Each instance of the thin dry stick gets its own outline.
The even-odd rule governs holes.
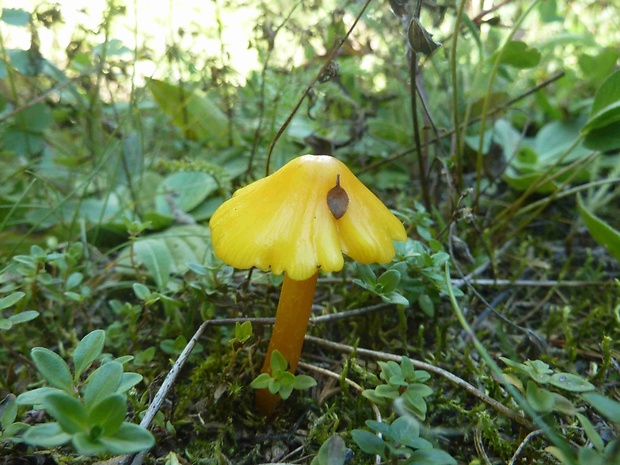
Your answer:
[[[528,280],[490,279],[455,279],[451,280],[452,286],[459,288],[466,284],[486,286],[510,286],[533,287],[571,287],[594,286],[603,286],[614,285],[614,282],[610,281],[569,281],[547,280]]]
[[[528,429],[533,429],[534,425],[527,419],[515,413],[496,400],[488,396],[466,381],[451,373],[445,370],[430,364],[414,359],[410,359],[416,368],[423,369],[441,376],[453,383],[469,392],[501,413],[517,422]],[[306,335],[305,339],[309,341],[317,343],[323,346],[349,353],[354,353],[390,361],[401,362],[402,356],[355,347],[322,339],[314,336]]]
[[[508,465],[513,465],[515,464],[518,457],[529,441],[534,437],[540,435],[544,433],[542,430],[536,430],[529,433],[518,447],[513,456],[509,462]]]
[[[341,48],[357,25],[357,24],[366,10],[372,0],[366,0],[366,1],[358,15],[356,17],[352,25],[346,33],[344,37],[340,40],[337,46],[333,48],[327,56],[324,64],[306,88],[296,105],[279,129],[271,143],[268,151],[266,165],[266,175],[269,175],[271,155],[272,155],[275,145],[290,123],[308,94],[313,87],[326,72],[326,71],[338,54]]]

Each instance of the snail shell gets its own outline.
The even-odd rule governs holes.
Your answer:
[[[347,193],[340,185],[340,174],[337,174],[336,185],[328,191],[327,196],[327,203],[330,210],[335,219],[339,219],[346,213],[348,206],[349,202],[349,198]]]

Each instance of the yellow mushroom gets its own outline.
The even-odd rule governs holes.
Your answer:
[[[395,254],[393,241],[407,241],[404,226],[373,193],[361,183],[343,163],[331,156],[319,155],[306,155],[293,160],[274,173],[238,190],[232,197],[218,208],[210,220],[211,236],[215,253],[224,262],[236,268],[243,269],[254,267],[277,274],[284,273],[284,280],[272,335],[262,372],[269,372],[271,353],[277,348],[287,360],[291,373],[296,369],[312,307],[319,269],[325,272],[340,271],[344,264],[343,254],[363,264],[391,262]],[[257,392],[258,410],[267,415],[272,413],[279,398],[264,391]]]

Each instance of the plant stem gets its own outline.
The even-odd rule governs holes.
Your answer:
[[[276,319],[271,338],[262,369],[262,373],[271,373],[270,365],[272,352],[277,349],[289,363],[289,372],[294,373],[297,367],[303,344],[311,312],[318,276],[318,272],[310,278],[300,281],[293,280],[285,274],[279,303],[276,314]],[[267,389],[256,391],[256,404],[259,412],[265,416],[271,416],[280,399],[279,395],[272,395]]]

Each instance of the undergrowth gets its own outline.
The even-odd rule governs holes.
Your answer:
[[[156,49],[154,29],[136,3],[109,0],[101,11],[35,1],[4,5],[0,22],[0,371],[0,453],[3,463],[94,463],[146,449],[133,463],[255,464],[259,463],[548,464],[620,464],[620,365],[620,226],[618,222],[620,41],[612,20],[620,12],[612,3],[553,0],[536,2],[464,3],[315,1],[311,2],[212,2],[200,13],[184,11],[182,27],[169,20],[164,49]],[[215,257],[207,224],[212,214],[233,192],[305,153],[333,155],[343,162],[403,221],[409,240],[398,244],[392,263],[363,265],[347,260],[342,271],[320,275],[298,375],[311,376],[317,384],[300,382],[271,419],[257,414],[252,384],[259,376],[283,277],[255,270],[235,270]],[[233,46],[244,33],[245,54]],[[67,38],[64,23],[77,22]],[[108,385],[100,373],[112,372]]]

